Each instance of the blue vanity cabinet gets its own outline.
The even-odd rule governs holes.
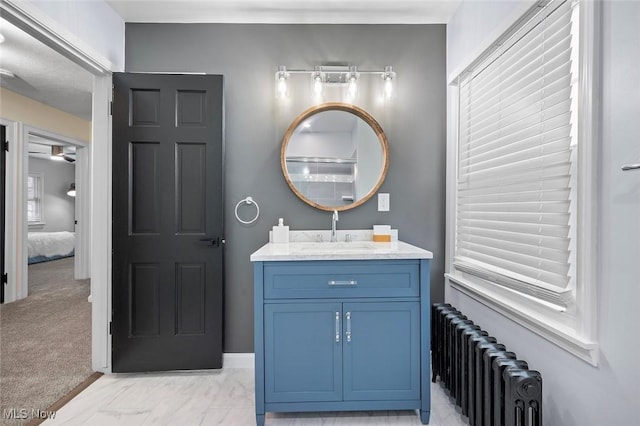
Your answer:
[[[345,323],[343,347],[343,388],[345,401],[396,401],[420,399],[420,323],[418,302],[388,302],[377,302],[344,303],[343,307]]]
[[[275,402],[342,401],[342,356],[340,323],[341,303],[277,303],[265,305],[264,320],[265,352],[265,401]]]
[[[429,259],[386,260],[342,260],[256,261],[254,267],[256,410],[257,425],[264,425],[264,412],[403,410],[418,409],[422,423],[428,424],[430,408]]]

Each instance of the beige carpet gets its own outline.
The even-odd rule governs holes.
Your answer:
[[[91,365],[91,305],[87,300],[89,293],[89,280],[73,280],[73,257],[29,266],[30,296],[16,302],[0,305],[0,424],[18,424],[27,422],[7,419],[8,409],[27,409],[29,420],[33,409],[45,410],[92,374]]]

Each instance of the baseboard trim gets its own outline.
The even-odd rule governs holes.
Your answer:
[[[223,368],[254,368],[255,357],[254,353],[223,353]]]

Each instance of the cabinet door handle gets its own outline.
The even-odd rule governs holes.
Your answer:
[[[340,316],[339,312],[336,312],[335,315],[335,340],[336,342],[340,342]]]
[[[351,342],[352,335],[351,328],[351,313],[347,311],[346,316],[347,323],[346,338],[347,342]]]
[[[357,280],[329,280],[328,283],[329,286],[356,286],[357,284]]]

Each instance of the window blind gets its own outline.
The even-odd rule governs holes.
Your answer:
[[[575,192],[572,188],[576,165],[572,151],[576,144],[576,112],[577,77],[575,69],[577,11],[570,1],[550,3],[485,60],[464,74],[459,81],[459,121],[455,269],[489,282],[556,304],[565,305],[572,299],[573,282],[571,261],[575,243],[571,237]]]
[[[42,177],[40,174],[29,174],[27,180],[27,218],[28,222],[42,222],[42,194],[43,190]]]

